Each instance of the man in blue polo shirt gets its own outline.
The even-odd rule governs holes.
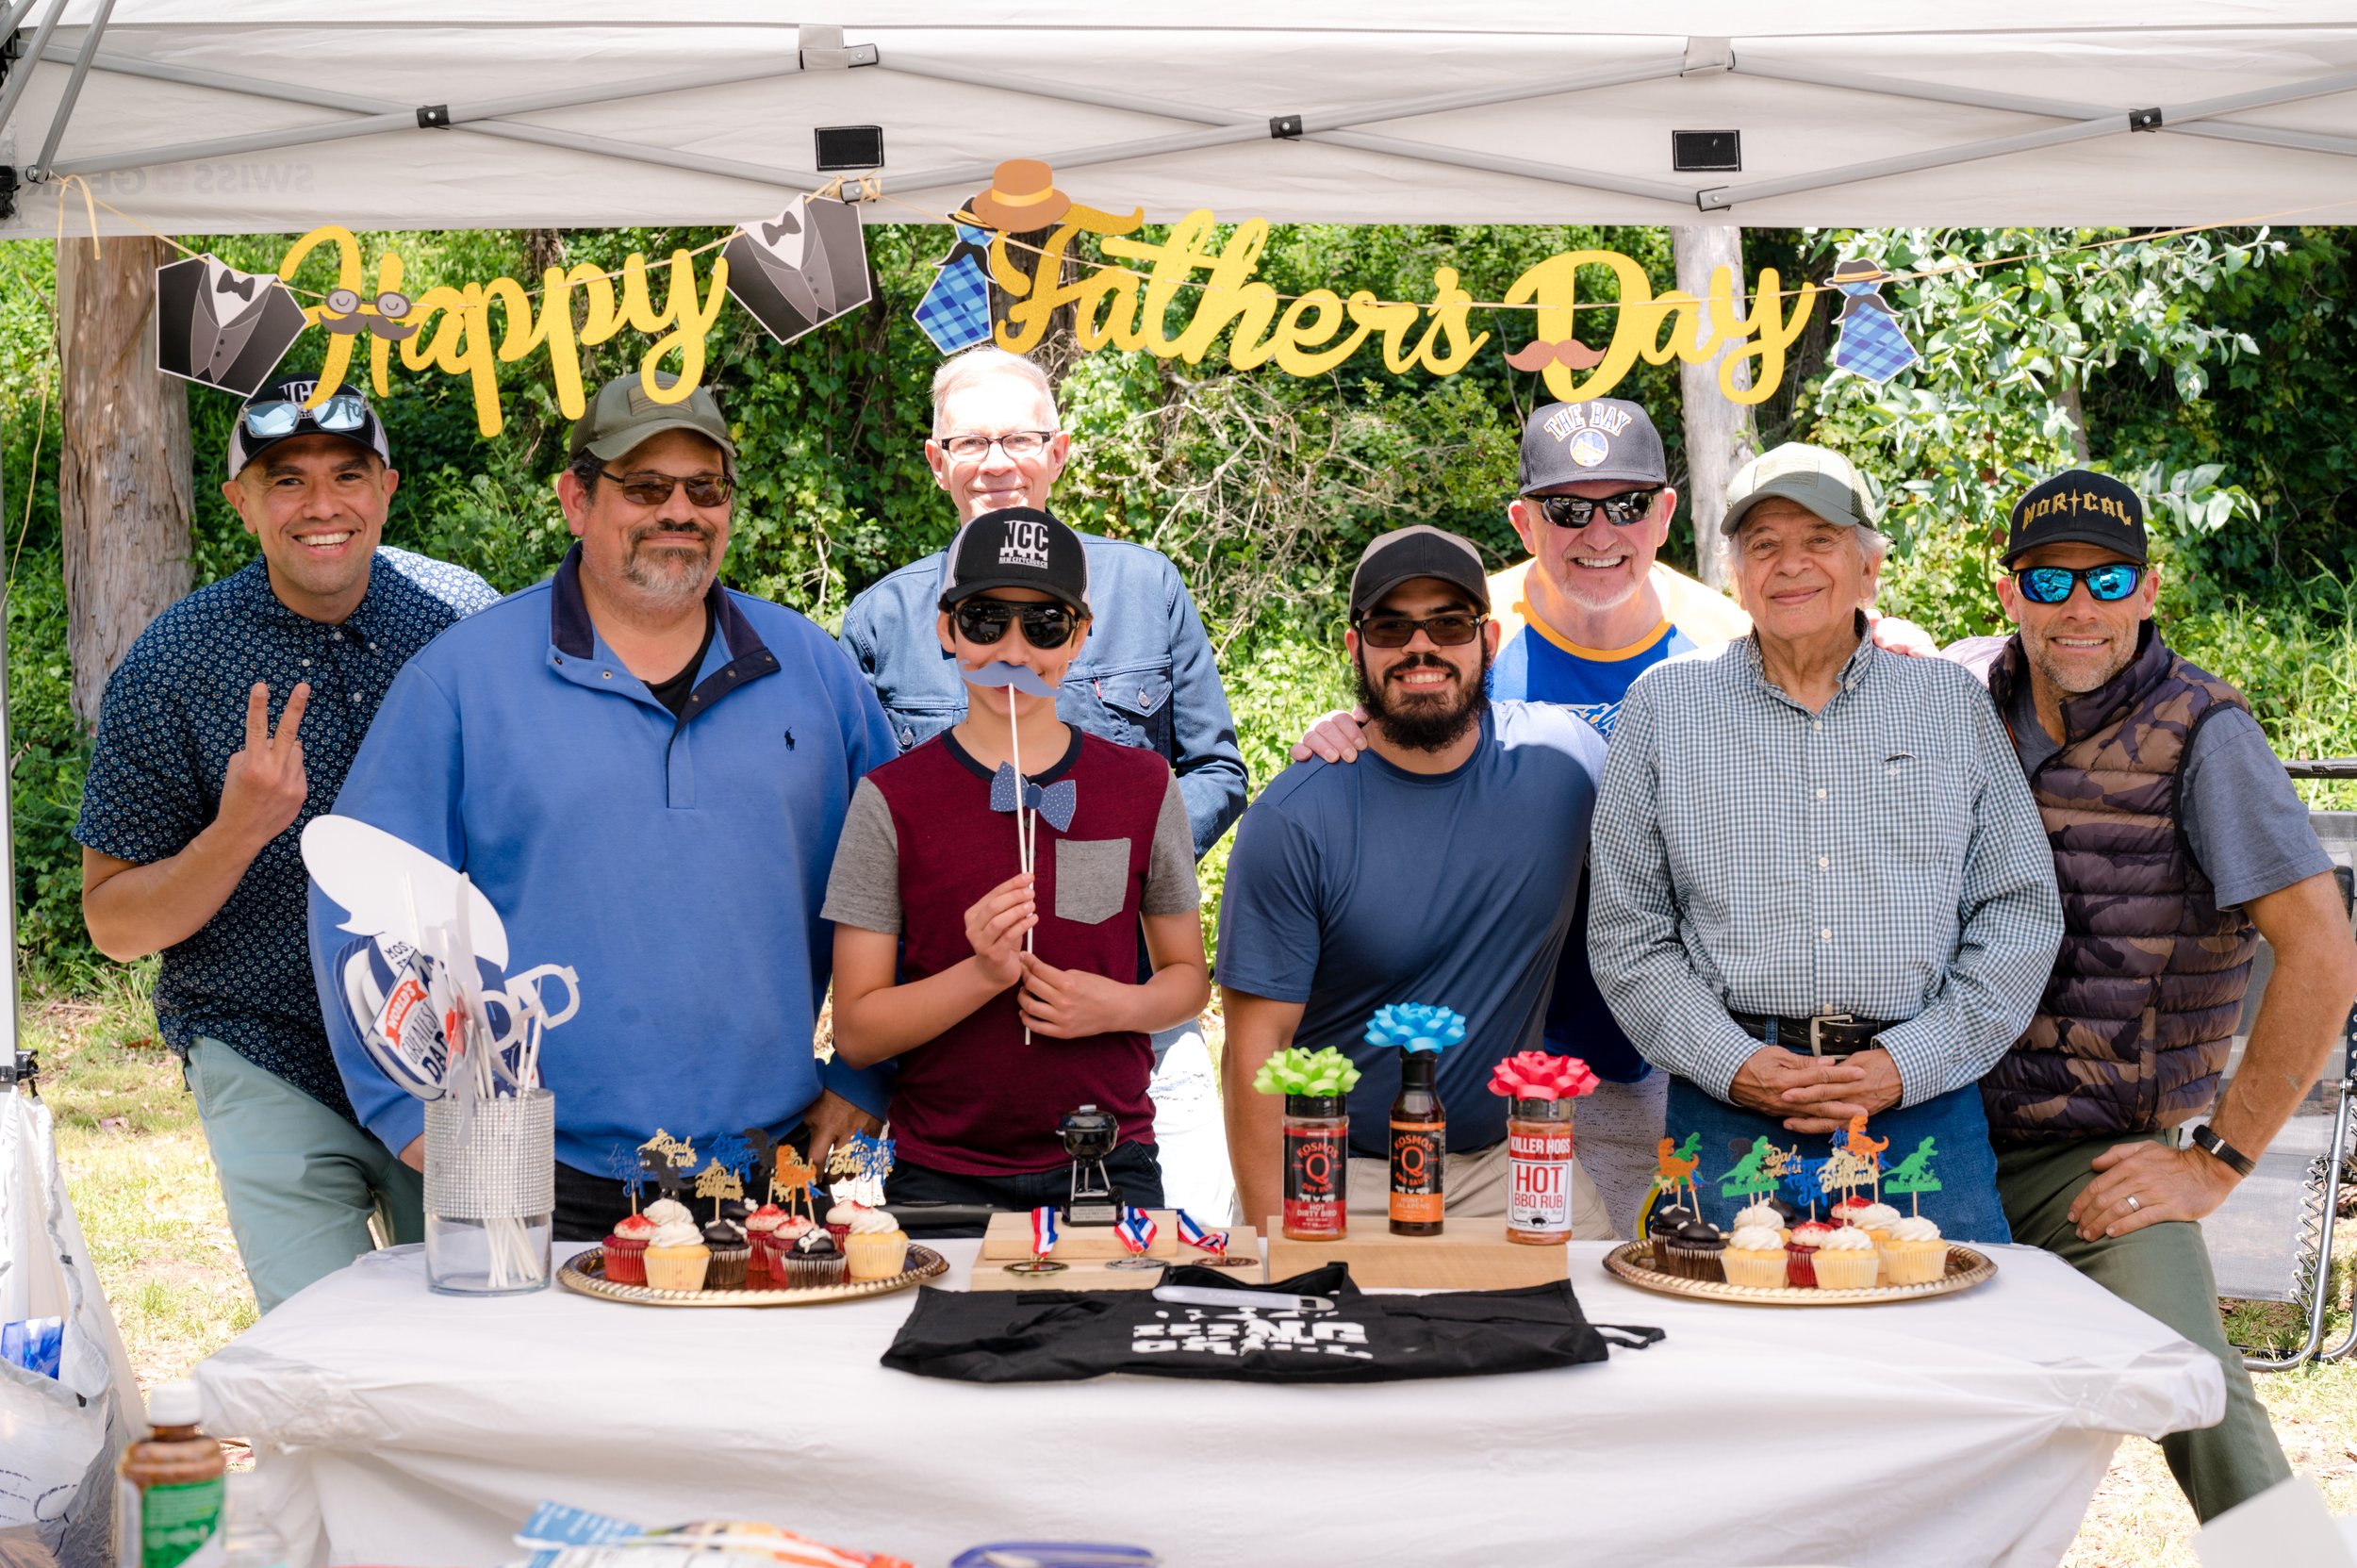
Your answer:
[[[1449,1213],[1506,1213],[1505,1100],[1486,1087],[1499,1060],[1540,1045],[1555,972],[1573,917],[1606,745],[1589,725],[1558,705],[1489,701],[1483,678],[1498,645],[1480,555],[1466,539],[1419,525],[1384,535],[1368,544],[1351,580],[1349,650],[1369,719],[1367,754],[1354,767],[1298,762],[1271,783],[1244,817],[1227,871],[1216,965],[1228,1031],[1222,1069],[1231,1157],[1244,1218],[1256,1223],[1277,1211],[1280,1101],[1250,1088],[1259,1065],[1278,1048],[1334,1047],[1358,1062],[1365,1075],[1351,1098],[1350,1210],[1381,1213],[1387,1198],[1385,1114],[1401,1080],[1396,1051],[1363,1043],[1368,1015],[1393,1002],[1447,1006],[1468,1019],[1466,1041],[1442,1059],[1438,1087],[1448,1116],[1442,1190]],[[1613,1233],[1593,1184],[1574,1166],[1572,1233],[1591,1239]]]
[[[575,427],[557,493],[577,543],[551,579],[503,601],[420,654],[394,685],[337,802],[337,812],[371,822],[466,871],[505,919],[513,970],[562,962],[580,974],[580,1011],[548,1044],[541,1070],[556,1099],[556,1230],[561,1239],[598,1239],[628,1208],[619,1185],[601,1174],[611,1148],[665,1131],[697,1142],[750,1126],[807,1137],[814,1158],[884,1105],[881,1083],[812,1053],[816,1013],[829,978],[832,930],[818,915],[851,788],[868,769],[897,753],[882,710],[842,650],[798,612],[718,586],[717,572],[729,541],[734,451],[717,403],[701,388],[678,403],[655,403],[633,374],[606,385]],[[350,1031],[321,962],[314,966],[343,1079],[367,1128],[415,1163],[423,1107],[386,1079]],[[333,954],[339,911],[313,890],[314,953]]]
[[[223,492],[258,543],[260,559],[173,603],[144,631],[108,681],[74,837],[84,846],[83,912],[93,945],[118,961],[162,953],[154,999],[160,1035],[184,1061],[242,1263],[262,1312],[371,1249],[372,1219],[388,1241],[416,1241],[421,1232],[420,1182],[357,1126],[321,1028],[309,974],[301,829],[334,800],[372,718],[402,665],[451,624],[498,597],[474,573],[379,543],[398,479],[384,429],[360,391],[346,387],[311,410],[316,380],[298,376],[257,390],[232,426]]]

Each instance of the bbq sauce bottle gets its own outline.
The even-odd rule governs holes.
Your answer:
[[[1441,1234],[1443,1215],[1442,1166],[1445,1153],[1445,1112],[1434,1085],[1439,1057],[1437,1051],[1402,1050],[1401,1087],[1390,1112],[1390,1174],[1389,1226],[1392,1234],[1417,1236]]]
[[[183,1381],[159,1384],[149,1396],[149,1436],[127,1446],[119,1465],[116,1559],[122,1568],[173,1568],[213,1540],[221,1525],[226,1463],[220,1443],[200,1431],[200,1395],[195,1383]]]

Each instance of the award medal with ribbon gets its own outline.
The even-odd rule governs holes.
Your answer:
[[[1107,1263],[1107,1268],[1126,1270],[1160,1269],[1165,1265],[1147,1254],[1159,1232],[1159,1226],[1145,1209],[1134,1207],[1124,1207],[1114,1230],[1128,1256]]]
[[[1059,1239],[1056,1211],[1051,1205],[1032,1210],[1033,1257],[1026,1261],[1004,1265],[1004,1271],[1020,1275],[1046,1275],[1064,1271],[1069,1265],[1048,1258]]]
[[[1229,1236],[1227,1231],[1207,1230],[1184,1209],[1176,1212],[1178,1239],[1182,1245],[1201,1251],[1204,1255],[1198,1265],[1227,1268],[1244,1268],[1252,1266],[1251,1261],[1228,1256]]]

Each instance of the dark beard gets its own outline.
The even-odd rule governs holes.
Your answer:
[[[1459,688],[1459,700],[1455,705],[1434,702],[1394,706],[1387,703],[1366,676],[1363,654],[1354,660],[1354,671],[1360,703],[1389,742],[1407,750],[1438,752],[1454,744],[1477,724],[1491,705],[1485,684],[1491,660],[1485,649],[1479,672],[1470,685]],[[1449,668],[1438,653],[1412,654],[1393,668],[1397,672],[1426,667]]]

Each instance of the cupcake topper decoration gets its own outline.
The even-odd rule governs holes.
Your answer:
[[[1461,1015],[1442,1006],[1405,1003],[1379,1008],[1369,1019],[1363,1037],[1366,1044],[1380,1047],[1395,1047],[1405,1051],[1438,1053],[1464,1040],[1467,1021]]]
[[[764,1194],[766,1201],[775,1204],[775,1173],[779,1146],[764,1128],[750,1127],[743,1130],[741,1135],[752,1152],[752,1163],[747,1177],[748,1192],[757,1189]]]
[[[1805,1206],[1809,1218],[1814,1219],[1819,1193],[1818,1180],[1827,1162],[1823,1160],[1810,1160],[1796,1153],[1789,1159],[1783,1180],[1796,1206]]]
[[[816,1217],[811,1190],[817,1178],[817,1170],[800,1152],[790,1146],[781,1145],[777,1149],[771,1191],[773,1201],[780,1191],[785,1195],[784,1208],[790,1213],[804,1209],[815,1222]]]
[[[1865,1164],[1866,1171],[1862,1180],[1880,1190],[1881,1153],[1889,1147],[1889,1139],[1872,1139],[1866,1131],[1868,1118],[1864,1114],[1851,1117],[1844,1131],[1834,1136],[1835,1145],[1855,1156]]]
[[[1930,1160],[1937,1153],[1935,1138],[1926,1135],[1912,1153],[1892,1169],[1882,1184],[1883,1190],[1891,1195],[1909,1195],[1913,1200],[1910,1209],[1920,1216],[1920,1194],[1941,1190],[1941,1184],[1930,1165]]]
[[[708,1140],[705,1151],[711,1162],[735,1176],[740,1180],[740,1192],[736,1196],[741,1197],[744,1178],[753,1165],[754,1156],[753,1147],[736,1133],[722,1132]]]
[[[1581,1059],[1525,1050],[1500,1062],[1495,1067],[1489,1086],[1493,1093],[1510,1098],[1549,1100],[1567,1099],[1592,1093],[1599,1081]]]
[[[837,1196],[871,1208],[882,1208],[884,1203],[884,1182],[893,1168],[894,1141],[860,1132],[848,1141],[848,1157],[847,1167],[851,1179],[836,1187]],[[835,1168],[835,1162],[831,1158],[830,1169]]]
[[[696,1178],[695,1192],[697,1197],[714,1200],[714,1214],[716,1221],[720,1218],[720,1204],[723,1199],[742,1198],[744,1190],[742,1181],[736,1173],[731,1170],[716,1156]]]
[[[651,1176],[643,1162],[640,1150],[625,1143],[616,1143],[609,1151],[605,1163],[608,1175],[625,1189],[632,1213],[637,1213],[641,1196]]]
[[[1255,1091],[1264,1094],[1294,1096],[1336,1097],[1349,1094],[1362,1077],[1359,1067],[1332,1047],[1312,1052],[1294,1048],[1273,1053],[1260,1067],[1252,1082]]]
[[[1655,1190],[1667,1192],[1675,1197],[1682,1187],[1686,1193],[1688,1205],[1699,1213],[1700,1208],[1692,1179],[1693,1173],[1700,1163],[1699,1153],[1701,1135],[1698,1131],[1689,1133],[1681,1145],[1666,1135],[1660,1139],[1657,1147],[1657,1167],[1654,1184]]]
[[[1747,1197],[1755,1201],[1764,1194],[1772,1190],[1778,1179],[1770,1169],[1770,1162],[1779,1152],[1769,1137],[1762,1135],[1753,1140],[1747,1150],[1739,1141],[1731,1144],[1729,1152],[1740,1154],[1738,1163],[1719,1179],[1721,1196],[1725,1198]]]

